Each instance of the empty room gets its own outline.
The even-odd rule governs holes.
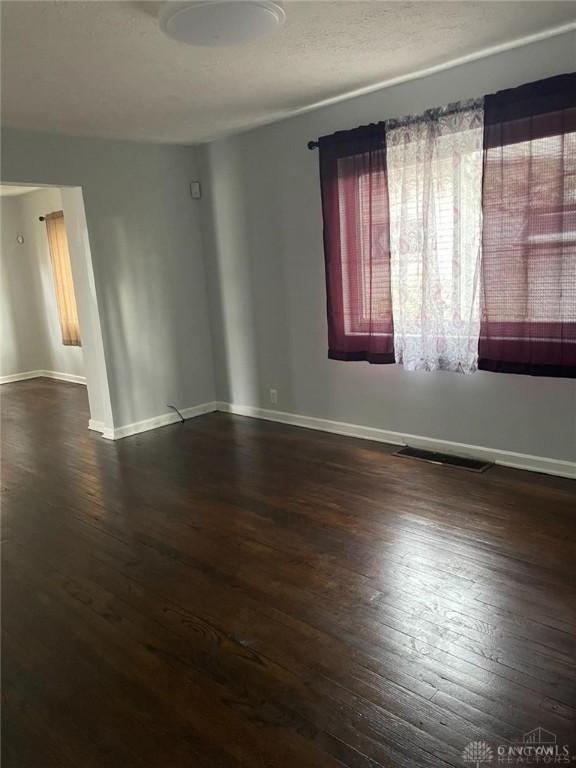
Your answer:
[[[0,290],[2,765],[9,768],[453,768],[576,763],[576,3],[551,1],[302,0],[1,0]]]

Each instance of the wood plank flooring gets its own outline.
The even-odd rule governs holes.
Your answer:
[[[39,379],[2,386],[3,768],[283,768],[464,766],[462,752],[469,742],[486,741],[495,748],[542,726],[576,754],[576,483],[498,467],[482,475],[393,457],[392,447],[217,413],[112,443],[87,430],[88,410],[84,387]]]

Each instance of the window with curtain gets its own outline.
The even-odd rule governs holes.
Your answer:
[[[479,368],[495,371],[574,377],[576,373],[576,77],[573,73],[405,118],[334,134],[319,140],[328,308],[329,356],[336,359],[402,363],[407,369],[441,369],[470,373]]]
[[[375,125],[361,128],[320,139],[321,180],[327,289],[329,346],[329,357],[341,360],[366,360],[379,363],[394,362],[394,354],[390,281],[389,214],[384,127]]]
[[[81,346],[80,334],[76,302],[72,277],[71,265],[63,213],[61,210],[46,215],[45,220],[47,231],[53,278],[63,345],[70,346]]]
[[[470,373],[477,369],[478,340],[480,325],[479,282],[480,260],[482,173],[483,107],[482,100],[430,111],[419,117],[386,123],[391,242],[393,314],[395,333],[395,359],[409,370],[450,370]]]
[[[482,268],[482,322],[479,347],[480,367],[486,370],[544,375],[576,376],[576,75],[564,75],[486,96],[485,115]]]

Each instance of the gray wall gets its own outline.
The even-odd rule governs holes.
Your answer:
[[[116,427],[167,413],[166,403],[187,407],[213,400],[214,393],[211,341],[198,205],[189,195],[188,181],[197,178],[196,153],[192,148],[151,145],[129,142],[71,138],[7,129],[2,132],[2,182],[82,186],[94,269],[95,288],[99,307],[114,423]]]
[[[7,322],[0,344],[2,355],[2,375],[14,374],[35,370],[45,370],[81,376],[85,375],[82,347],[63,346],[62,342],[46,227],[39,219],[41,215],[62,209],[62,195],[58,188],[47,188],[12,198],[18,212],[19,232],[24,238],[24,243],[20,246],[12,235],[2,250],[2,268],[7,271],[7,279],[3,281],[0,296],[6,316],[11,315],[18,324]],[[29,368],[21,367],[24,362],[33,366]]]
[[[381,366],[328,360],[322,233],[317,154],[306,149],[307,140],[333,131],[414,112],[575,69],[575,34],[571,33],[383,90],[205,146],[201,157],[206,193],[203,202],[214,336],[219,340],[216,352],[217,394],[223,400],[459,442],[567,460],[576,459],[576,385],[573,381],[478,372],[470,377],[446,372],[405,372],[400,366]],[[278,388],[278,406],[271,406],[267,390]]]
[[[1,274],[0,293],[1,332],[0,347],[0,377],[31,371],[48,369],[50,358],[50,342],[46,320],[40,272],[36,250],[30,247],[25,231],[25,219],[20,197],[1,197],[0,201],[1,217],[1,242],[0,265]],[[25,235],[24,245],[17,242],[17,235]]]
[[[2,137],[2,182],[81,186],[83,190],[115,427],[163,414],[168,402],[185,407],[218,399],[269,408],[268,388],[278,388],[279,410],[471,444],[569,460],[575,457],[576,384],[572,381],[483,373],[467,377],[449,373],[404,372],[400,367],[329,361],[326,356],[326,318],[317,155],[306,148],[307,140],[326,133],[427,108],[574,69],[576,36],[570,34],[432,75],[197,149],[51,136],[5,128]],[[200,203],[190,200],[188,182],[202,176],[205,195]],[[214,381],[212,350],[216,358]]]

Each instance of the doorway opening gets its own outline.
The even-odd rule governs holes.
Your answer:
[[[88,427],[110,438],[114,428],[101,330],[84,207],[81,189],[39,185],[0,184],[1,274],[0,292],[2,308],[2,339],[0,345],[0,384],[9,383],[42,377],[56,379],[87,386],[90,415]]]

